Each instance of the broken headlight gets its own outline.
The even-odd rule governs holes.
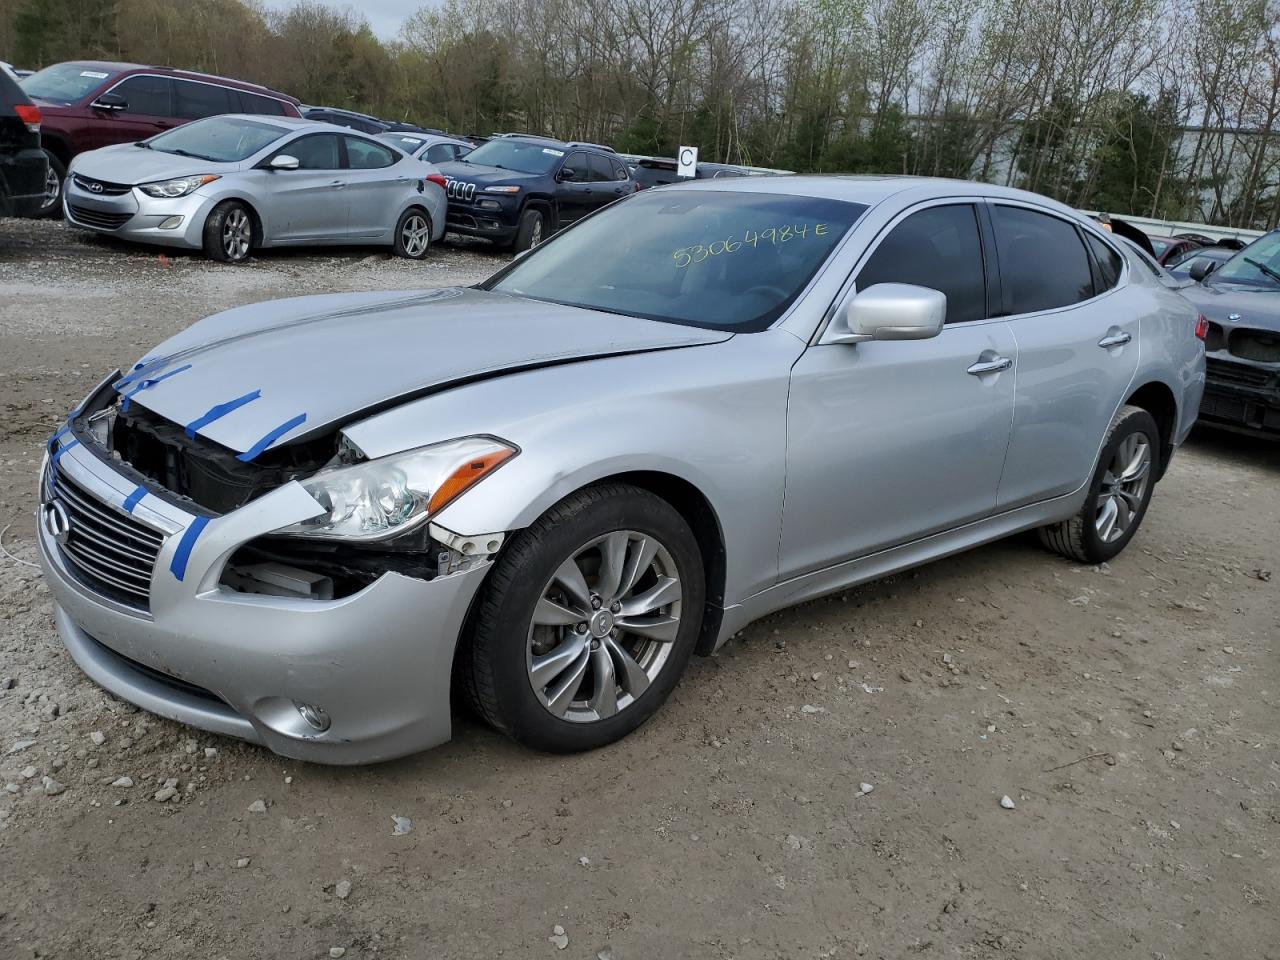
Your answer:
[[[489,437],[474,437],[450,441],[352,465],[327,468],[300,483],[323,509],[321,514],[278,530],[279,534],[343,540],[376,540],[398,535],[422,523],[518,452],[513,446]]]

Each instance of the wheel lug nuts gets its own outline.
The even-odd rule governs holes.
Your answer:
[[[617,613],[621,611],[621,604],[618,602],[614,602],[611,606],[611,610],[613,613]]]
[[[590,646],[592,650],[597,650],[600,646],[599,640],[592,639]]]
[[[576,625],[576,631],[580,634],[585,634],[588,629],[588,625],[584,622]]]
[[[593,609],[600,609],[602,605],[602,601],[600,597],[593,595],[591,599],[591,605]]]

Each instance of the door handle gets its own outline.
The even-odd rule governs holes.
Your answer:
[[[339,180],[333,180],[330,185],[335,189],[344,189],[346,185],[345,181]]]
[[[1131,342],[1132,338],[1131,334],[1124,332],[1110,335],[1105,337],[1098,342],[1098,347],[1107,348],[1122,346]]]
[[[997,356],[989,360],[980,360],[967,368],[967,374],[978,376],[1000,372],[1010,369],[1013,365],[1013,359]]]

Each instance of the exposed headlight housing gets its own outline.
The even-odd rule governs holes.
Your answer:
[[[280,534],[328,539],[375,541],[395,536],[415,528],[519,452],[514,446],[493,438],[472,436],[356,464],[325,469],[300,483],[326,512],[276,531]]]
[[[138,189],[149,196],[157,198],[176,198],[186,196],[203,186],[220,178],[220,175],[195,175],[139,185]]]

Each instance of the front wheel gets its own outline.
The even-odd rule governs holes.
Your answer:
[[[219,204],[208,216],[203,233],[203,249],[207,256],[217,261],[229,263],[241,263],[249,258],[255,240],[253,219],[247,207],[238,201],[231,200]]]
[[[401,215],[395,229],[394,251],[398,256],[418,260],[424,259],[427,255],[431,240],[431,223],[428,215],[419,208],[411,208]]]
[[[41,218],[61,219],[63,215],[62,201],[65,188],[66,171],[64,166],[58,158],[46,150],[45,153],[48,160],[48,169],[42,198],[37,212],[34,216]]]
[[[1096,564],[1110,560],[1120,553],[1136,533],[1150,502],[1156,478],[1159,474],[1160,434],[1154,419],[1146,410],[1133,406],[1123,406],[1111,423],[1086,500],[1079,513],[1065,521],[1040,528],[1040,540],[1048,548],[1077,561]]]
[[[672,506],[652,493],[629,485],[609,483],[574,493],[513,539],[491,573],[475,615],[470,640],[460,653],[459,681],[475,708],[492,726],[526,745],[556,753],[603,747],[636,729],[661,706],[677,683],[693,650],[701,625],[706,592],[699,546],[687,523]]]
[[[529,250],[543,242],[545,229],[545,215],[538,209],[527,209],[522,213],[513,248],[515,253],[519,253]]]

